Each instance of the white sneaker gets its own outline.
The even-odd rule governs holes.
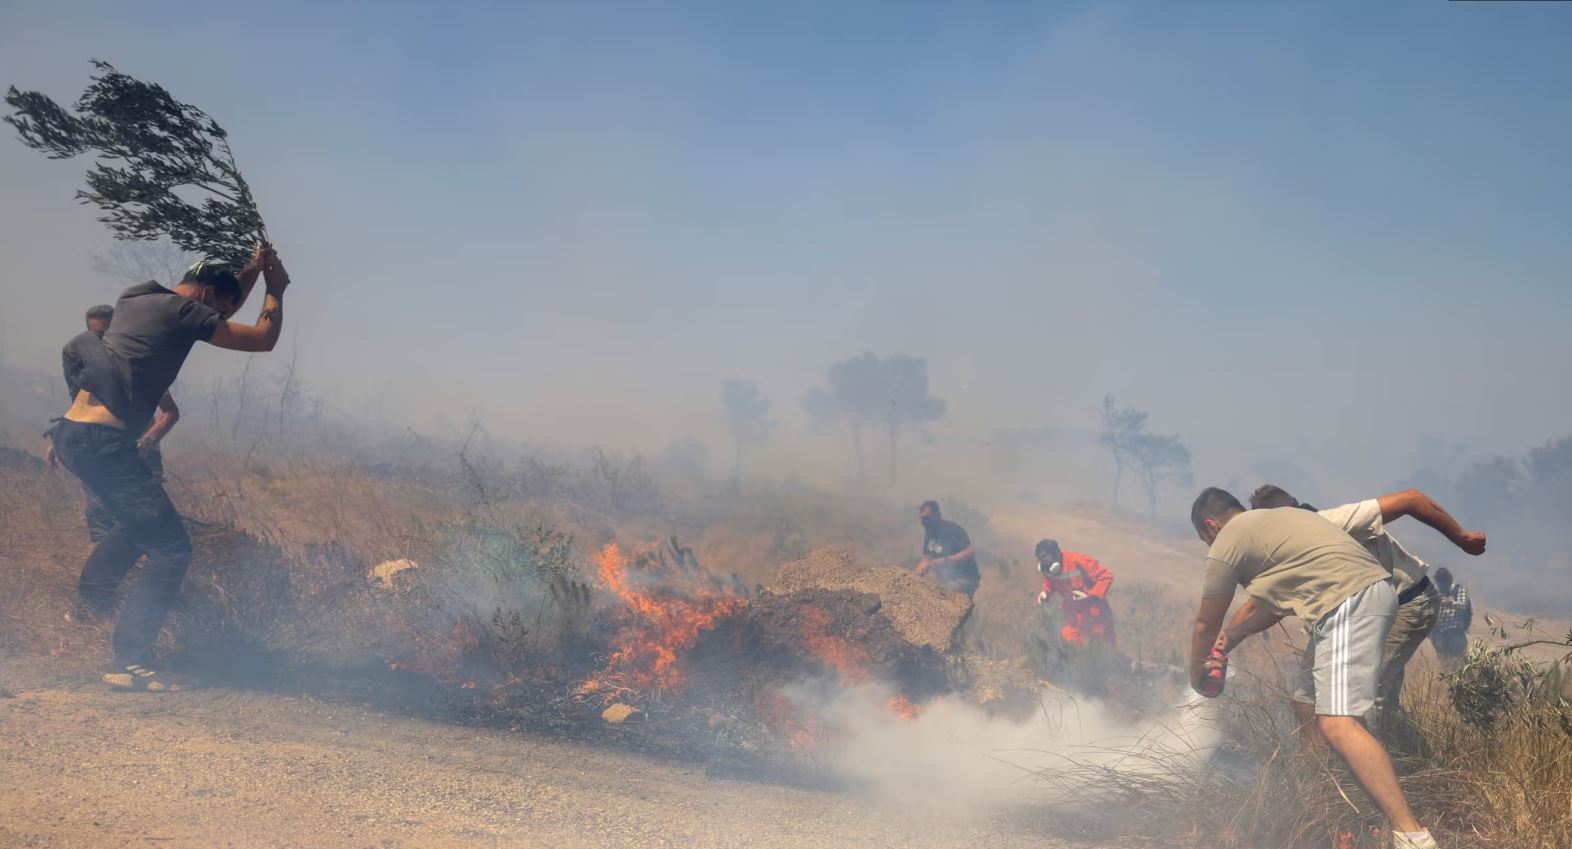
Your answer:
[[[1393,849],[1439,849],[1438,844],[1427,830],[1419,833],[1419,838],[1412,837],[1400,832],[1393,832]]]

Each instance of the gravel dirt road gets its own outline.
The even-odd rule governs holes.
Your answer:
[[[0,659],[0,847],[211,849],[306,847],[313,849],[458,849],[462,847],[640,847],[825,847],[1055,847],[1030,814],[980,815],[967,821],[875,808],[851,796],[706,776],[703,765],[656,760],[632,753],[519,732],[480,729],[386,714],[362,707],[268,693],[217,689],[162,695],[108,693],[86,669],[63,671],[48,659]]]

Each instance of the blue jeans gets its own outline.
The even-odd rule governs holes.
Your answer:
[[[62,420],[54,429],[54,446],[61,463],[79,478],[102,516],[98,542],[84,565],[79,581],[79,602],[102,613],[109,612],[121,582],[144,554],[147,558],[140,576],[117,620],[113,640],[115,664],[148,663],[160,629],[175,600],[191,560],[192,546],[182,520],[164,489],[161,479],[138,452],[135,438],[123,430]]]
[[[969,596],[974,595],[980,583],[980,577],[975,566],[968,567],[960,564],[952,564],[947,563],[939,565],[936,569],[936,581],[940,586],[949,591],[963,593]]]

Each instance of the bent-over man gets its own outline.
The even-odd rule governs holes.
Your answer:
[[[1090,641],[1100,642],[1111,648],[1117,645],[1112,611],[1107,601],[1107,595],[1114,578],[1113,574],[1093,558],[1076,552],[1062,550],[1056,540],[1044,539],[1037,544],[1034,553],[1044,580],[1036,601],[1040,605],[1048,603],[1055,595],[1059,596],[1062,619],[1061,638],[1068,644],[1083,648]]]
[[[918,575],[924,575],[933,570],[938,584],[948,590],[973,596],[980,583],[980,574],[976,560],[974,547],[965,530],[955,522],[943,519],[937,501],[929,500],[920,505],[919,518],[924,529],[923,556],[916,569]]]
[[[1189,666],[1192,686],[1201,692],[1203,679],[1219,665],[1211,657],[1214,646],[1225,653],[1251,634],[1261,632],[1291,613],[1311,625],[1316,724],[1320,733],[1378,805],[1394,829],[1395,849],[1435,849],[1435,841],[1413,816],[1387,752],[1360,720],[1374,706],[1385,640],[1397,612],[1397,595],[1386,569],[1346,532],[1311,512],[1292,508],[1246,511],[1234,495],[1215,487],[1204,490],[1192,505],[1192,523],[1200,539],[1209,546],[1201,601],[1191,638]],[[1222,625],[1238,586],[1259,603],[1256,614],[1224,631]]]

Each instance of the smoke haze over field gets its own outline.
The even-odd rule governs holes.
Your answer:
[[[1569,163],[1572,10],[1557,4],[1465,4],[1178,6],[1107,4],[815,4],[767,9],[748,5],[476,4],[457,11],[420,5],[235,7],[107,4],[0,4],[0,82],[73,99],[96,56],[210,111],[225,127],[295,279],[287,315],[305,383],[348,409],[454,430],[473,415],[495,435],[659,453],[675,436],[700,434],[717,466],[726,455],[719,390],[725,378],[755,379],[781,424],[749,467],[843,478],[851,462],[846,435],[808,435],[798,401],[830,364],[867,350],[927,357],[933,394],[948,401],[949,415],[908,440],[912,488],[946,486],[981,499],[1014,497],[989,476],[1036,452],[1059,452],[1033,486],[1056,497],[1104,498],[1106,462],[1089,437],[1105,392],[1152,413],[1152,429],[1187,438],[1199,482],[1255,483],[1262,465],[1286,460],[1313,472],[1317,493],[1351,498],[1397,482],[1419,465],[1421,435],[1472,453],[1517,452],[1569,430],[1567,379],[1572,168]],[[51,370],[84,309],[115,292],[91,261],[109,235],[72,197],[86,163],[45,161],[5,135],[0,147],[1,360]],[[201,351],[184,382],[241,370],[243,358]]]

